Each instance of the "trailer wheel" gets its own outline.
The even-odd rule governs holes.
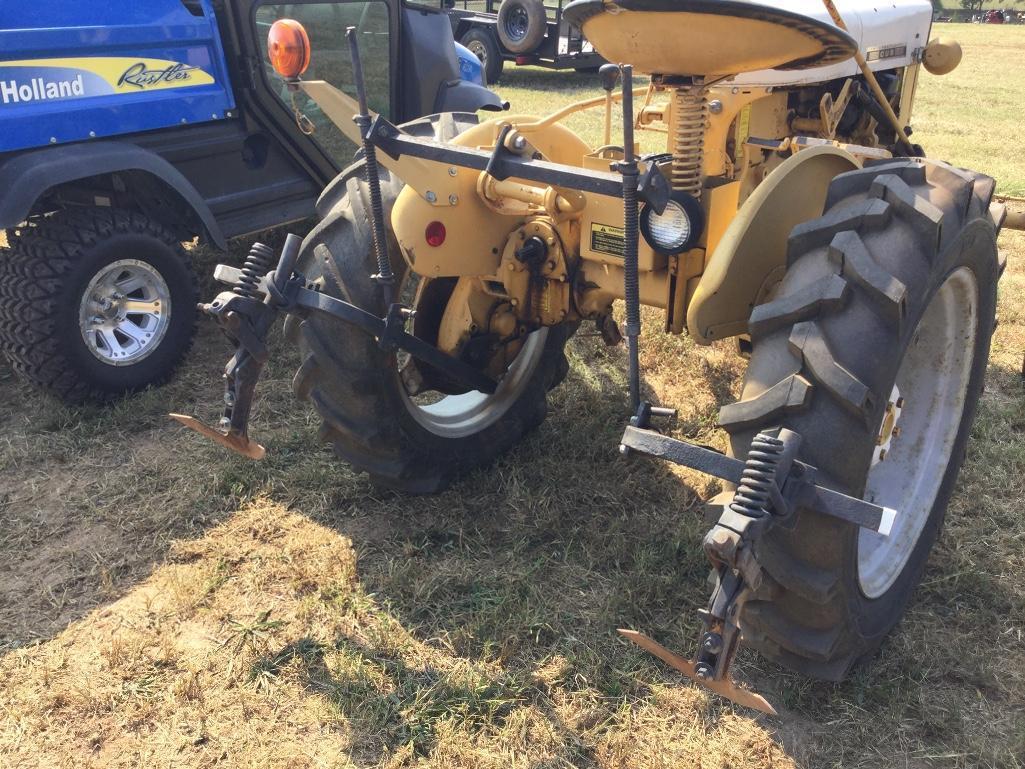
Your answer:
[[[491,85],[497,83],[501,76],[504,66],[504,61],[499,46],[493,35],[489,30],[477,28],[471,28],[462,37],[459,42],[472,52],[481,62],[485,76],[485,85]]]
[[[794,228],[788,244],[788,270],[770,301],[754,308],[749,324],[753,347],[740,402],[722,408],[719,422],[730,434],[731,454],[743,458],[756,432],[778,424],[802,434],[800,458],[819,469],[818,482],[899,511],[889,538],[803,508],[775,526],[755,547],[767,577],[741,615],[745,641],[767,656],[799,672],[840,681],[855,662],[873,652],[898,621],[920,579],[958,475],[983,382],[994,321],[998,267],[994,228],[987,212],[994,184],[990,178],[917,158],[884,163],[840,175],[831,182],[824,216]]]
[[[174,235],[157,222],[142,215],[118,209],[85,207],[62,210],[18,231],[0,271],[0,346],[14,368],[36,384],[71,403],[108,399],[168,380],[190,345],[196,325],[197,281],[188,256]]]
[[[546,393],[560,382],[569,368],[562,349],[570,332],[566,325],[538,330],[529,336],[492,396],[476,392],[448,394],[429,402],[410,395],[396,353],[383,351],[374,338],[331,318],[315,316],[302,321],[293,315],[285,322],[286,337],[299,348],[302,361],[292,383],[296,396],[311,403],[323,420],[321,436],[344,461],[369,474],[374,484],[411,493],[432,493],[442,490],[457,476],[495,460],[546,418]],[[377,271],[369,227],[369,197],[360,162],[342,173],[346,191],[304,242],[298,267],[309,280],[319,282],[321,291],[347,300],[381,317],[385,311],[380,288],[370,276]],[[476,122],[474,116],[448,114],[419,119],[402,127],[414,134],[448,141]],[[381,185],[386,217],[404,184],[382,169]],[[393,241],[390,249],[395,276],[404,276],[408,268]]]
[[[544,38],[547,30],[547,17],[543,0],[502,0],[498,13],[497,24],[498,36],[503,46],[512,53],[525,54],[533,52]]]

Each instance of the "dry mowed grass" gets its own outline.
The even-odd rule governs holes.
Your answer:
[[[500,463],[433,498],[411,498],[377,491],[315,444],[316,418],[288,393],[294,357],[280,345],[262,388],[252,430],[269,445],[268,460],[256,464],[228,454],[166,420],[167,410],[215,416],[225,344],[210,324],[204,324],[189,363],[172,385],[105,408],[66,409],[0,370],[0,767],[274,767],[417,766],[446,767],[1019,767],[1025,764],[1025,484],[1025,397],[1019,372],[1025,347],[1025,236],[1007,232],[999,243],[1008,260],[984,399],[946,529],[907,616],[876,658],[840,686],[807,681],[745,653],[739,670],[780,706],[780,718],[760,717],[708,695],[615,637],[616,626],[642,627],[675,648],[690,648],[705,591],[700,500],[715,484],[653,462],[622,460],[615,449],[623,418],[623,355],[583,336],[571,345],[572,373],[553,396],[548,422]],[[993,172],[1006,192],[1025,190],[1019,131],[1025,108],[1025,28],[955,27],[967,43],[965,66],[945,80],[924,76],[916,138],[939,154]],[[684,338],[660,338],[653,318],[644,345],[650,392],[681,409],[677,430],[693,439],[723,445],[713,426],[717,407],[735,396],[742,367],[728,344],[700,350]],[[512,72],[503,89],[509,98],[553,106],[586,87],[526,91],[575,78]],[[206,273],[216,255],[202,254]]]

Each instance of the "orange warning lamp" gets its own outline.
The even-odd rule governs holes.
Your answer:
[[[304,28],[298,21],[291,19],[280,19],[273,24],[268,35],[268,57],[275,71],[287,79],[293,80],[306,71],[310,62],[310,41]]]

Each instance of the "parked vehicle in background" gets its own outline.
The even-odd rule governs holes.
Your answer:
[[[475,58],[465,50],[459,63],[447,17],[438,10],[403,7],[398,0],[366,0],[286,4],[253,0],[147,0],[129,3],[66,3],[48,0],[31,4],[5,3],[0,31],[0,228],[6,228],[8,249],[0,251],[0,349],[18,372],[67,401],[104,399],[167,380],[190,345],[196,321],[197,285],[185,241],[199,240],[224,249],[228,238],[312,216],[320,190],[351,162],[355,147],[304,95],[288,91],[267,67],[267,31],[272,21],[286,14],[302,21],[317,49],[316,76],[348,88],[353,80],[343,34],[348,25],[389,44],[373,46],[376,58],[368,66],[371,108],[399,122],[435,112],[502,108],[498,96],[486,90]]]
[[[519,65],[534,65],[557,69],[594,70],[605,62],[586,39],[578,27],[563,18],[563,0],[547,4],[542,0],[440,0],[440,6],[448,11],[455,39],[471,50],[483,62],[487,83],[497,83],[507,60]]]

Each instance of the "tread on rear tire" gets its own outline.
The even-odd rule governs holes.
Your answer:
[[[803,436],[799,459],[818,468],[818,482],[859,497],[864,493],[883,414],[900,368],[930,300],[961,267],[971,271],[977,287],[974,333],[963,406],[945,471],[922,526],[895,578],[882,593],[870,599],[861,588],[858,527],[805,509],[774,525],[755,547],[766,578],[742,613],[745,643],[792,670],[830,680],[841,680],[856,661],[872,653],[901,617],[939,531],[964,455],[968,435],[982,387],[994,321],[998,267],[994,226],[988,215],[993,179],[926,159],[902,159],[875,164],[835,177],[830,187],[823,216],[795,227],[789,239],[786,274],[769,302],[754,308],[749,323],[754,345],[739,402],[722,408],[719,423],[730,435],[731,455],[743,458],[758,430],[781,425]]]
[[[384,352],[370,335],[328,317],[314,316],[303,321],[293,316],[286,321],[285,336],[300,349],[301,363],[292,383],[295,395],[311,403],[322,418],[321,439],[332,444],[336,454],[357,469],[367,472],[374,484],[410,493],[433,493],[442,490],[457,476],[495,460],[545,419],[547,392],[562,380],[568,368],[563,349],[571,330],[566,325],[549,328],[539,358],[521,391],[496,421],[464,437],[443,437],[424,427],[407,408],[394,352]],[[344,181],[345,196],[337,197],[304,242],[298,267],[309,281],[319,282],[323,292],[349,301],[380,317],[386,313],[379,286],[369,277],[378,270],[371,243],[368,194],[360,162],[347,169],[332,187],[336,195]],[[402,127],[406,132],[448,141],[477,121],[473,115],[444,114],[420,119]],[[386,218],[403,184],[382,168],[381,186]],[[396,277],[405,274],[406,265],[389,233],[391,260]]]

